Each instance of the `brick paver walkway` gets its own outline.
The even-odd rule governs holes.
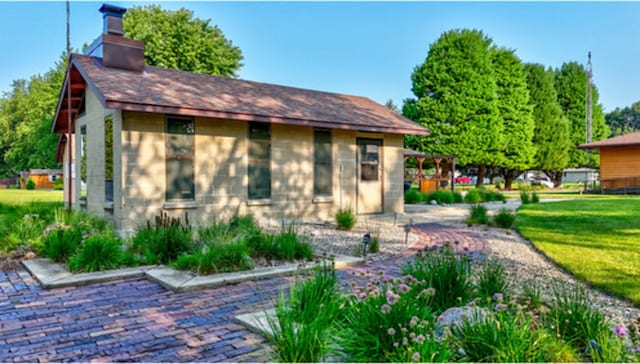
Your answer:
[[[48,290],[43,290],[28,272],[22,270],[14,272],[0,272],[0,362],[75,361],[216,362],[269,361],[268,350],[264,339],[232,321],[236,315],[261,310],[270,305],[280,290],[288,287],[291,278],[275,278],[186,293],[175,293],[143,278],[124,280],[82,287]],[[339,271],[343,283],[351,277],[352,272],[385,270],[389,274],[399,273],[401,266],[413,256],[417,250],[435,243],[458,241],[471,249],[484,250],[487,243],[478,236],[437,224],[418,224],[413,231],[421,235],[420,243],[392,259]]]

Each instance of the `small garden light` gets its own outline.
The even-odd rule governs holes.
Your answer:
[[[364,233],[363,240],[362,239],[363,246],[362,253],[363,257],[366,257],[368,247],[371,241],[371,236],[369,232],[368,231],[365,235]]]
[[[413,226],[413,220],[412,217],[407,225],[406,223],[404,228],[405,232],[405,245],[408,245],[408,235],[411,230]]]

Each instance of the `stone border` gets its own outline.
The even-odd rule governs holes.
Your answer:
[[[169,267],[158,265],[144,266],[89,273],[74,274],[67,271],[62,265],[45,258],[40,259],[22,260],[22,264],[38,281],[46,289],[60,288],[86,285],[136,277],[144,277],[163,286],[175,292],[185,292],[217,287],[252,280],[288,276],[298,271],[316,268],[320,263],[315,262],[303,265],[293,264],[272,267],[258,268],[247,271],[200,276],[189,272],[179,271]],[[337,255],[334,260],[336,269],[362,264],[364,259],[356,257]]]

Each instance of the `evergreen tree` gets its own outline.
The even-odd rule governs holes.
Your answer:
[[[500,158],[496,165],[505,181],[505,188],[510,190],[512,181],[522,173],[530,168],[535,155],[533,144],[534,123],[532,115],[532,107],[529,103],[529,92],[523,66],[519,58],[510,50],[500,48],[493,51],[493,67],[497,89],[497,103],[503,131],[500,150],[498,154]]]
[[[475,165],[479,167],[478,184],[482,184],[486,166],[495,164],[499,158],[498,153],[501,143],[502,125],[499,120],[499,115],[496,99],[496,86],[492,66],[492,40],[479,31],[462,29],[449,31],[443,34],[430,48],[425,62],[415,68],[412,76],[414,99],[406,100],[403,106],[403,115],[430,129],[431,135],[425,137],[409,136],[406,141],[408,147],[430,154],[455,155],[458,165]]]
[[[640,101],[638,101],[629,106],[622,109],[618,108],[611,112],[605,115],[605,121],[611,132],[611,136],[616,136],[638,131],[640,130]]]
[[[563,63],[562,68],[555,70],[555,87],[558,97],[558,101],[562,109],[565,116],[569,121],[570,127],[570,136],[573,148],[569,150],[570,159],[568,165],[571,168],[576,168],[588,166],[595,167],[599,164],[599,158],[591,153],[575,148],[579,145],[586,143],[586,128],[585,124],[586,108],[586,72],[583,66],[575,62]],[[609,136],[610,132],[606,124],[602,107],[598,102],[599,97],[597,89],[594,84],[592,94],[593,103],[592,116],[592,135],[593,141],[601,140]]]
[[[570,129],[568,121],[563,115],[554,86],[554,75],[552,70],[545,71],[544,66],[539,64],[525,64],[524,66],[530,98],[529,102],[533,109],[534,131],[533,142],[536,152],[532,169],[543,170],[553,180],[555,185],[559,186],[561,182],[562,172],[569,162],[569,150],[573,148],[570,137]]]

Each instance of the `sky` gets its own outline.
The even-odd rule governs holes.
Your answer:
[[[390,99],[397,105],[412,97],[410,76],[415,67],[424,62],[430,46],[446,31],[463,28],[482,30],[498,46],[513,49],[522,61],[558,68],[565,62],[575,61],[586,65],[588,51],[592,52],[593,79],[606,112],[640,101],[640,2],[213,2],[197,1],[193,2],[160,2],[163,8],[173,10],[184,7],[193,11],[196,18],[209,19],[244,53],[244,65],[237,74],[243,79],[341,93],[365,96],[382,103]],[[53,66],[66,47],[66,17],[65,2],[0,2],[0,93],[9,91],[14,80],[45,72]],[[76,50],[96,38],[102,30],[102,18],[98,10],[102,2],[71,1],[71,44]],[[127,7],[152,3],[111,1],[115,5]]]

